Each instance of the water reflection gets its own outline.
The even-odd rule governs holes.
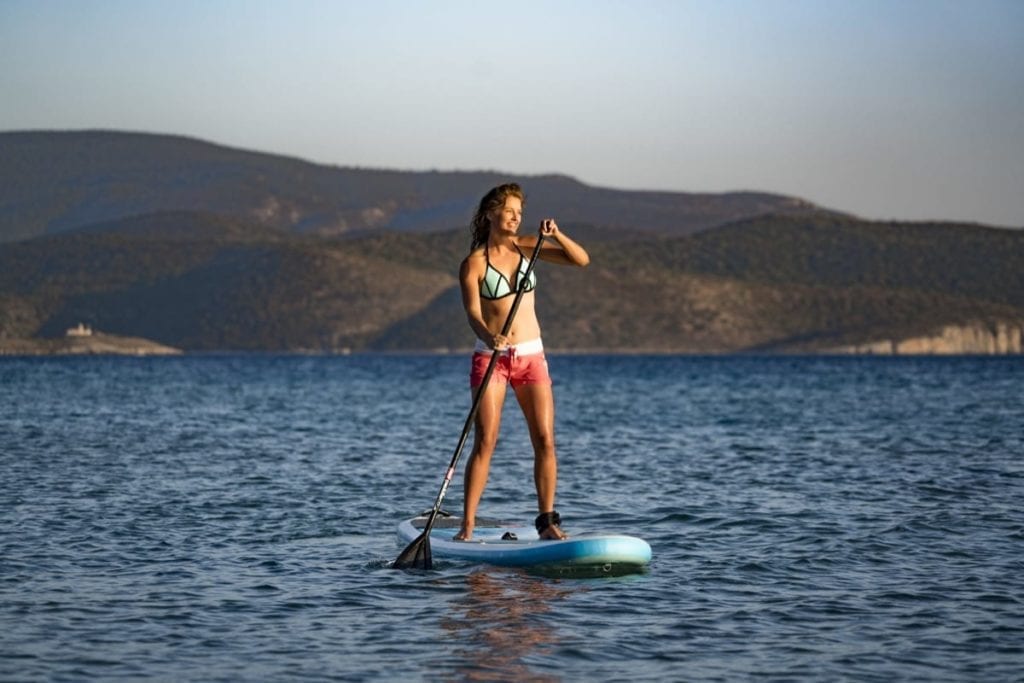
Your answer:
[[[530,680],[535,681],[559,681],[558,675],[536,670],[526,659],[550,654],[560,637],[553,619],[544,618],[555,604],[583,588],[576,586],[571,588],[557,582],[508,569],[483,568],[465,576],[466,594],[450,603],[452,610],[439,621],[445,637],[455,644],[446,659],[444,669],[451,672],[450,680],[486,681]]]

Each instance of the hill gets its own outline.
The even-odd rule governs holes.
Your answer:
[[[592,266],[584,270],[540,264],[537,296],[547,345],[552,349],[699,353],[888,350],[1019,351],[1024,319],[1024,233],[969,225],[876,223],[821,213],[753,217],[690,235],[623,240],[594,225],[564,223],[566,231],[583,240],[592,256]],[[425,233],[383,233],[343,239],[283,232],[254,221],[211,214],[170,212],[98,224],[83,229],[0,246],[0,337],[56,336],[80,321],[114,334],[144,337],[184,350],[445,350],[469,348],[473,341],[460,306],[455,272],[468,246],[467,229]]]
[[[623,191],[589,186],[568,177],[559,175],[516,177],[496,172],[414,172],[319,165],[292,158],[230,148],[184,137],[103,131],[0,133],[0,242],[65,232],[138,215],[182,211],[218,214],[290,234],[355,235],[381,231],[434,232],[468,224],[476,202],[487,189],[506,180],[520,180],[529,192],[528,216],[557,215],[562,221],[590,224],[606,230],[680,235],[765,213],[803,213],[817,208],[800,199],[756,192],[707,194]]]

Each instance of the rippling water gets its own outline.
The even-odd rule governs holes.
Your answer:
[[[431,506],[468,409],[467,360],[455,357],[354,356],[350,357],[203,356],[153,359],[0,359],[0,678],[7,680],[617,680],[1022,680],[1024,667],[1024,359],[693,358],[552,356],[560,459],[559,507],[569,529],[631,532],[650,541],[655,558],[646,574],[599,578],[555,577],[447,563],[432,572],[400,572],[388,566],[401,549],[392,532],[398,520]],[[534,505],[528,439],[511,398],[481,514],[531,519]],[[459,510],[462,485],[455,485],[445,507]]]

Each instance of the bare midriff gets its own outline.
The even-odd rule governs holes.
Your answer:
[[[525,292],[507,337],[509,344],[515,344],[540,338],[541,334],[535,310],[535,292]],[[515,296],[507,296],[500,299],[492,300],[481,299],[481,312],[485,323],[489,331],[495,335],[499,334],[504,325],[512,306]]]

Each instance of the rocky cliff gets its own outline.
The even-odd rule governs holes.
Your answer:
[[[845,346],[834,349],[836,353],[889,355],[944,355],[967,354],[1000,355],[1022,353],[1022,338],[1024,334],[1024,323],[1000,321],[996,322],[976,322],[960,325],[945,325],[932,334],[896,339],[881,339],[867,343]]]

